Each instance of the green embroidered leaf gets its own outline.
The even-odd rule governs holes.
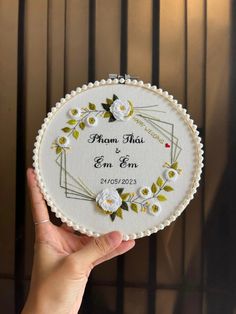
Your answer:
[[[172,168],[176,170],[178,169],[178,162],[177,161],[175,162],[171,165],[171,169]]]
[[[121,195],[121,199],[124,201],[128,199],[126,198],[128,198],[130,194],[129,193],[125,193]]]
[[[116,216],[116,212],[112,212],[114,213],[110,214],[110,217],[112,221],[114,221]]]
[[[121,208],[118,208],[116,212],[116,216],[120,217],[119,218],[123,219],[122,210]]]
[[[175,190],[170,186],[166,185],[163,189],[168,192]]]
[[[121,208],[127,211],[128,211],[128,206],[126,202],[124,201],[122,201],[122,203],[120,207]]]
[[[107,111],[103,113],[105,114],[103,115],[105,119],[106,118],[110,118],[112,114],[110,113],[112,112]]]
[[[116,120],[113,115],[111,115],[108,122],[112,122],[116,121]]]
[[[130,206],[131,208],[134,212],[138,213],[138,208],[137,204],[133,203],[132,202]]]
[[[165,181],[161,178],[163,177],[158,177],[157,181],[156,182],[159,187],[163,187],[162,186],[164,182]]]
[[[66,122],[71,125],[75,125],[77,122],[77,121],[73,119]]]
[[[96,110],[96,105],[92,103],[89,103],[89,106],[88,106],[90,110]]]
[[[69,133],[71,130],[72,129],[68,127],[64,127],[63,129],[62,127],[62,131],[66,132],[64,133]]]
[[[113,102],[118,99],[118,96],[114,94],[113,95]]]
[[[113,100],[108,98],[106,98],[106,101],[108,105],[111,105],[113,102]]]
[[[160,194],[160,195],[157,196],[157,199],[162,202],[162,201],[166,201],[167,200],[166,196]]]
[[[109,104],[105,104],[103,103],[101,104],[103,108],[107,111],[111,110],[110,109],[110,105]]]
[[[85,123],[84,122],[80,122],[79,125],[80,129],[82,129],[82,131],[85,127]]]
[[[116,189],[119,194],[120,195],[121,195],[124,189],[125,188],[118,188]]]
[[[62,147],[58,146],[57,146],[56,150],[56,154],[60,154],[62,151]]]
[[[154,193],[158,192],[157,191],[157,187],[155,183],[153,183],[151,187],[151,191]]]
[[[76,139],[78,139],[79,135],[79,132],[76,130],[74,130],[73,133],[73,137]]]

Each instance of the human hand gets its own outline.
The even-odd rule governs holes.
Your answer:
[[[29,295],[22,314],[34,313],[47,314],[53,313],[62,314],[70,314],[77,313],[80,307],[86,284],[90,273],[94,266],[126,252],[134,246],[135,242],[132,240],[126,242],[122,242],[122,235],[115,231],[97,238],[93,238],[83,235],[79,236],[74,233],[74,230],[64,225],[58,227],[50,222],[47,207],[37,184],[33,169],[27,169],[27,178],[31,201],[34,222],[44,222],[35,225],[35,241],[34,260]]]

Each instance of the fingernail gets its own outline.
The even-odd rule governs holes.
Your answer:
[[[117,231],[114,231],[107,234],[107,235],[109,239],[110,244],[114,246],[115,245],[117,245],[121,243],[122,241],[122,235],[121,233]]]

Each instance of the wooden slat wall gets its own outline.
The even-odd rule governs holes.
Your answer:
[[[0,162],[1,179],[0,198],[1,202],[0,213],[0,297],[1,308],[10,313],[14,313],[14,261],[15,239],[15,209],[16,161],[16,126],[17,104],[17,36],[18,1],[13,1],[10,2],[6,1],[0,1],[0,84],[1,88],[0,93],[0,112],[1,122],[0,124],[2,152]]]
[[[2,204],[0,211],[0,291],[2,302],[1,307],[5,313],[14,313],[13,299],[14,295],[14,278],[16,279],[15,286],[22,289],[22,282],[28,287],[32,263],[33,249],[33,228],[29,205],[15,204],[20,181],[16,183],[16,167],[26,167],[32,164],[32,150],[35,137],[46,113],[55,102],[67,93],[91,79],[105,79],[109,73],[127,72],[136,76],[145,81],[151,81],[172,94],[187,108],[199,127],[206,147],[205,158],[205,173],[200,190],[184,214],[173,224],[158,235],[138,240],[135,249],[122,258],[110,261],[94,270],[93,275],[81,313],[128,313],[149,314],[194,313],[207,313],[207,303],[205,266],[205,235],[204,227],[218,191],[220,182],[225,169],[228,156],[228,141],[230,52],[231,0],[145,0],[88,0],[21,0],[24,5],[23,16],[19,19],[19,0],[0,0],[0,108],[1,120],[0,127],[3,151],[1,155],[0,168],[2,176],[0,193]],[[25,142],[20,146],[26,154],[17,164],[17,96],[25,121]],[[17,70],[21,70],[17,61],[23,60],[22,82],[17,82]],[[17,291],[16,299],[18,310],[23,298],[26,291]],[[18,21],[24,29],[22,44],[18,42]],[[15,218],[18,213],[24,215],[22,231]],[[19,58],[19,46],[24,54]],[[23,87],[20,94],[17,85]],[[20,257],[19,248],[23,250]]]

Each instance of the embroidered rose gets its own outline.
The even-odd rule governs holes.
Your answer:
[[[61,147],[68,147],[70,141],[68,137],[64,136],[59,136],[57,139],[57,144]]]
[[[85,120],[87,126],[90,127],[96,126],[98,124],[98,120],[96,116],[93,115],[89,115],[91,116],[88,116]]]
[[[171,168],[169,170],[168,168],[165,172],[165,176],[166,180],[171,181],[173,182],[177,180],[178,176],[178,173],[175,169]]]
[[[99,193],[97,194],[96,201],[97,203],[103,210],[111,213],[117,211],[117,210],[122,204],[122,200],[118,192],[113,188],[106,188]]]
[[[155,215],[159,214],[160,210],[161,210],[161,206],[159,202],[157,201],[159,200],[157,200],[153,198],[153,199],[150,200],[147,205],[148,211],[150,214]]]
[[[128,120],[131,116],[133,113],[133,106],[131,102],[129,101],[121,101],[120,99],[116,99],[111,105],[110,107],[110,111],[116,120],[123,121]]]
[[[139,193],[140,197],[141,197],[145,199],[147,199],[153,196],[153,194],[150,187],[144,186],[146,187],[143,187],[139,189]]]
[[[70,109],[68,113],[70,117],[76,120],[80,119],[82,113],[81,109],[77,108],[73,108],[71,109]]]

